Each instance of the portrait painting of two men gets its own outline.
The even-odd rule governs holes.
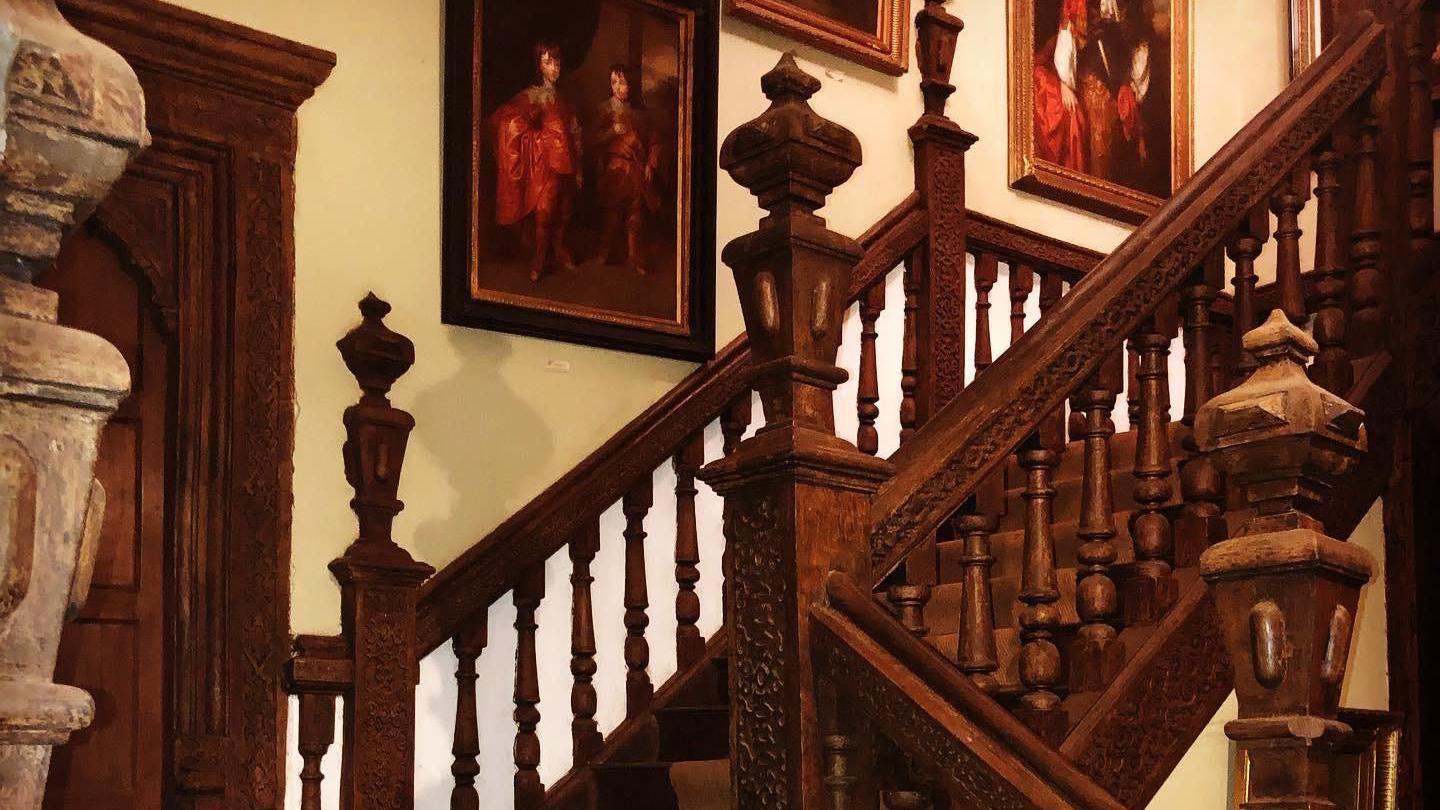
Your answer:
[[[1139,221],[1155,210],[1191,173],[1189,0],[1010,0],[1011,178],[1013,186],[1128,221]]]
[[[447,322],[682,358],[703,359],[713,352],[713,234],[716,24],[712,2],[685,0],[450,0],[447,19],[446,208],[443,318]]]

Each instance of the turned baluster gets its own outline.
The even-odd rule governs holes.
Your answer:
[[[994,286],[998,281],[998,257],[990,253],[981,253],[976,256],[974,281],[976,290],[975,315],[975,341],[974,368],[977,376],[993,362],[993,352],[990,328],[990,294]]]
[[[1182,423],[1188,428],[1193,428],[1195,414],[1221,388],[1215,370],[1221,353],[1212,351],[1212,332],[1211,309],[1224,278],[1224,258],[1216,253],[1194,271],[1181,288],[1181,308],[1184,326],[1186,383]],[[1175,567],[1192,567],[1198,564],[1200,554],[1213,543],[1225,539],[1226,529],[1223,515],[1225,498],[1224,479],[1209,456],[1198,452],[1192,430],[1186,430],[1181,445],[1186,457],[1180,467],[1182,506],[1173,527]]]
[[[831,810],[849,810],[855,806],[854,795],[858,780],[854,774],[852,760],[855,755],[855,744],[852,737],[832,728],[823,738],[825,766],[824,784],[830,799],[829,806]]]
[[[1092,691],[1102,689],[1117,675],[1124,661],[1124,649],[1114,625],[1118,617],[1118,594],[1109,569],[1118,556],[1113,541],[1117,533],[1113,515],[1115,510],[1111,482],[1110,439],[1116,431],[1111,415],[1123,382],[1123,354],[1117,351],[1085,383],[1077,399],[1078,410],[1083,420],[1084,461],[1079,524],[1076,533],[1078,540],[1076,606],[1082,625],[1070,649],[1070,686],[1072,691]]]
[[[1375,95],[1372,91],[1357,128],[1355,160],[1355,180],[1350,241],[1350,258],[1351,268],[1350,291],[1351,315],[1347,337],[1352,356],[1364,358],[1373,355],[1382,344],[1385,326],[1380,308],[1382,302],[1384,279],[1381,266],[1380,201],[1377,184],[1377,143],[1379,126]]]
[[[1011,304],[1010,319],[1010,346],[1019,341],[1024,332],[1025,306],[1034,288],[1035,273],[1031,265],[1023,263],[1012,263],[1010,267],[1009,282],[1009,292]]]
[[[1294,170],[1281,181],[1271,196],[1271,210],[1276,216],[1275,242],[1276,246],[1276,281],[1279,297],[1279,307],[1293,323],[1303,326],[1308,319],[1304,297],[1300,250],[1300,239],[1303,233],[1299,224],[1299,216],[1309,197],[1309,166],[1303,165]]]
[[[1042,423],[1038,432],[1043,443],[1052,448],[1058,453],[1063,453],[1066,441],[1066,429],[1065,408],[1063,404],[1058,406]],[[1062,277],[1053,270],[1044,270],[1041,276],[1039,302],[1042,317],[1057,305],[1063,296],[1064,282]]]
[[[516,770],[513,780],[514,792],[514,806],[519,810],[535,810],[543,803],[544,788],[538,772],[541,751],[537,729],[540,719],[538,705],[540,700],[536,644],[536,611],[544,596],[545,582],[544,565],[536,565],[522,575],[513,592],[513,600],[516,611],[514,626],[517,632],[517,643],[513,717],[517,727],[513,753]]]
[[[303,764],[300,774],[301,788],[301,810],[320,810],[322,799],[321,787],[324,776],[321,766],[323,758],[334,741],[336,709],[336,694],[306,692],[299,695],[299,750]]]
[[[594,716],[599,706],[593,680],[597,670],[592,591],[593,578],[591,565],[600,547],[599,521],[589,521],[569,542],[569,556],[572,563],[571,584],[572,588],[571,669],[573,681],[571,693],[573,761],[578,764],[588,762],[599,749],[603,739]]]
[[[1131,344],[1139,356],[1139,418],[1135,426],[1136,442],[1134,469],[1136,510],[1129,521],[1136,559],[1134,575],[1126,580],[1123,601],[1127,624],[1144,624],[1158,621],[1179,596],[1170,560],[1173,549],[1173,536],[1169,518],[1161,511],[1172,496],[1170,447],[1168,437],[1169,416],[1164,394],[1168,386],[1168,355],[1175,324],[1175,308],[1164,304],[1132,337]]]
[[[1431,22],[1429,13],[1418,8],[1407,20],[1407,50],[1409,97],[1407,127],[1409,198],[1408,217],[1411,236],[1411,251],[1416,255],[1424,251],[1433,235],[1433,134],[1435,123],[1430,76],[1430,53],[1425,42],[1427,24]]]
[[[1055,552],[1052,531],[1052,505],[1056,493],[1052,483],[1053,474],[1059,463],[1059,455],[1052,449],[1043,445],[1038,436],[1031,436],[1019,453],[1019,463],[1025,474],[1025,514],[1022,579],[1019,601],[1024,605],[1019,617],[1022,645],[1019,664],[1020,678],[1025,687],[1018,716],[1040,737],[1053,745],[1059,743],[1068,727],[1068,719],[1054,689],[1060,677],[1061,654],[1053,640],[1061,619],[1057,604],[1060,596],[1055,565]]]
[[[926,623],[924,611],[931,596],[931,587],[926,584],[917,584],[903,583],[890,586],[886,591],[886,597],[892,612],[912,635],[922,638],[928,635],[929,629]]]
[[[1341,157],[1334,147],[1332,139],[1328,134],[1321,142],[1313,158],[1316,175],[1315,195],[1317,206],[1315,261],[1316,292],[1319,299],[1312,334],[1319,347],[1318,354],[1309,369],[1310,378],[1326,389],[1343,396],[1348,394],[1353,381],[1353,371],[1345,343],[1346,320],[1345,305],[1346,284],[1344,258],[1341,251],[1338,212],[1339,172]]]
[[[995,559],[991,553],[990,537],[994,527],[994,519],[982,514],[966,514],[957,519],[955,526],[964,538],[962,562],[963,580],[957,660],[958,666],[977,686],[988,692],[994,692],[999,685],[995,675],[998,665],[990,572]]]
[[[904,326],[902,342],[901,373],[901,400],[899,412],[900,433],[899,438],[901,444],[907,441],[918,426],[918,403],[916,399],[919,373],[918,364],[917,333],[918,305],[925,250],[915,250],[905,266],[903,287],[904,293]]]
[[[699,548],[695,506],[696,487],[695,476],[704,463],[704,435],[696,432],[686,439],[674,456],[672,464],[676,477],[676,521],[675,576],[678,588],[675,602],[677,667],[682,672],[703,656],[704,642],[697,626],[701,611],[700,600],[695,588],[699,580]]]
[[[721,429],[723,438],[723,454],[728,457],[740,442],[752,419],[752,397],[748,388],[727,404],[720,418]]]
[[[878,432],[875,426],[879,413],[879,394],[876,346],[878,334],[876,324],[885,307],[885,288],[883,279],[865,291],[859,309],[861,324],[860,364],[857,385],[857,412],[859,424],[856,443],[859,450],[870,455],[878,454]]]
[[[1256,367],[1255,359],[1243,348],[1243,335],[1256,325],[1256,279],[1255,264],[1270,236],[1270,214],[1266,207],[1255,207],[1232,233],[1227,245],[1227,253],[1235,265],[1232,336],[1234,344],[1234,355],[1237,359],[1237,381],[1242,380]]]
[[[645,633],[648,622],[648,594],[645,563],[645,539],[644,520],[653,503],[652,477],[646,475],[623,496],[622,509],[626,520],[625,537],[625,563],[623,595],[624,623],[627,633],[624,645],[624,658],[627,669],[626,689],[627,701],[627,719],[635,718],[647,709],[654,689],[648,673],[649,646]]]
[[[480,752],[477,707],[476,685],[478,678],[476,667],[478,658],[486,647],[488,639],[486,614],[482,611],[471,620],[472,624],[452,639],[452,646],[457,659],[455,678],[457,686],[457,699],[452,754],[454,758],[451,769],[455,784],[451,795],[450,810],[477,810],[480,806],[478,792],[475,785],[480,769],[478,758]]]

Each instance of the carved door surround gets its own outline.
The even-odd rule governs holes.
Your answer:
[[[166,510],[163,699],[163,786],[165,807],[281,808],[287,706],[280,679],[289,644],[289,571],[294,401],[293,343],[294,297],[293,173],[297,139],[296,111],[334,68],[335,55],[152,0],[60,0],[60,8],[75,27],[116,49],[135,68],[145,91],[153,142],[86,227],[110,247],[138,280],[163,340],[170,348]]]

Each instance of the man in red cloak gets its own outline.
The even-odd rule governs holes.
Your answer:
[[[1059,30],[1036,53],[1033,71],[1034,103],[1034,140],[1036,157],[1077,171],[1088,172],[1090,164],[1087,147],[1087,122],[1077,92],[1077,56],[1086,44],[1088,36],[1088,20],[1086,0],[1063,0]]]
[[[575,266],[565,241],[574,193],[583,186],[583,172],[580,158],[581,128],[571,105],[557,93],[556,84],[563,68],[559,46],[541,42],[534,49],[538,83],[523,90],[495,111],[492,118],[496,136],[497,187],[496,192],[496,222],[501,225],[517,225],[529,216],[533,220],[530,279],[538,282],[552,252],[556,263],[566,270]]]

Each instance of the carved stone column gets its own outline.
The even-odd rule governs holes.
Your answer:
[[[365,320],[337,343],[346,364],[364,391],[360,401],[346,410],[344,456],[346,478],[356,493],[350,504],[359,521],[358,538],[329,567],[342,587],[342,629],[353,663],[353,681],[345,700],[341,806],[347,810],[385,810],[412,807],[414,798],[415,698],[418,670],[415,649],[416,589],[435,569],[418,561],[392,540],[392,523],[404,505],[396,496],[413,416],[391,405],[386,394],[415,361],[413,343],[383,325],[391,306],[370,293],[359,305]]]
[[[1276,309],[1267,322],[1245,336],[1245,347],[1261,366],[1244,384],[1211,400],[1197,413],[1195,431],[1200,449],[1212,455],[1231,480],[1243,487],[1256,513],[1235,538],[1213,546],[1201,555],[1201,571],[1213,590],[1234,669],[1240,718],[1227,724],[1226,733],[1245,749],[1251,763],[1248,808],[1333,808],[1328,789],[1335,747],[1351,730],[1336,718],[1360,590],[1371,576],[1371,558],[1365,550],[1328,536],[1313,513],[1340,476],[1351,470],[1367,444],[1362,412],[1307,379],[1304,363],[1317,352],[1317,344]]]
[[[809,637],[808,612],[828,571],[868,572],[867,528],[870,499],[891,468],[834,435],[832,393],[847,374],[833,364],[841,338],[842,315],[851,273],[861,254],[856,241],[829,230],[815,213],[835,186],[849,178],[860,161],[860,146],[853,133],[817,115],[806,102],[821,86],[787,55],[761,81],[771,108],[730,135],[721,149],[720,164],[768,210],[758,229],[727,244],[722,258],[733,269],[755,361],[754,384],[762,399],[766,425],[727,457],[706,467],[701,477],[726,499],[726,534],[734,573],[729,596],[733,635],[730,679],[736,707],[731,716],[732,786],[737,808],[818,808],[825,805],[821,738]]]
[[[88,693],[52,682],[62,624],[86,599],[104,504],[104,492],[92,478],[99,432],[129,389],[129,369],[117,350],[99,337],[57,325],[58,296],[30,285],[31,278],[51,265],[69,228],[84,221],[147,141],[143,97],[134,73],[116,53],[70,28],[50,0],[8,0],[0,5],[0,219],[0,806],[22,810],[40,807],[52,748],[91,722],[95,708]]]

